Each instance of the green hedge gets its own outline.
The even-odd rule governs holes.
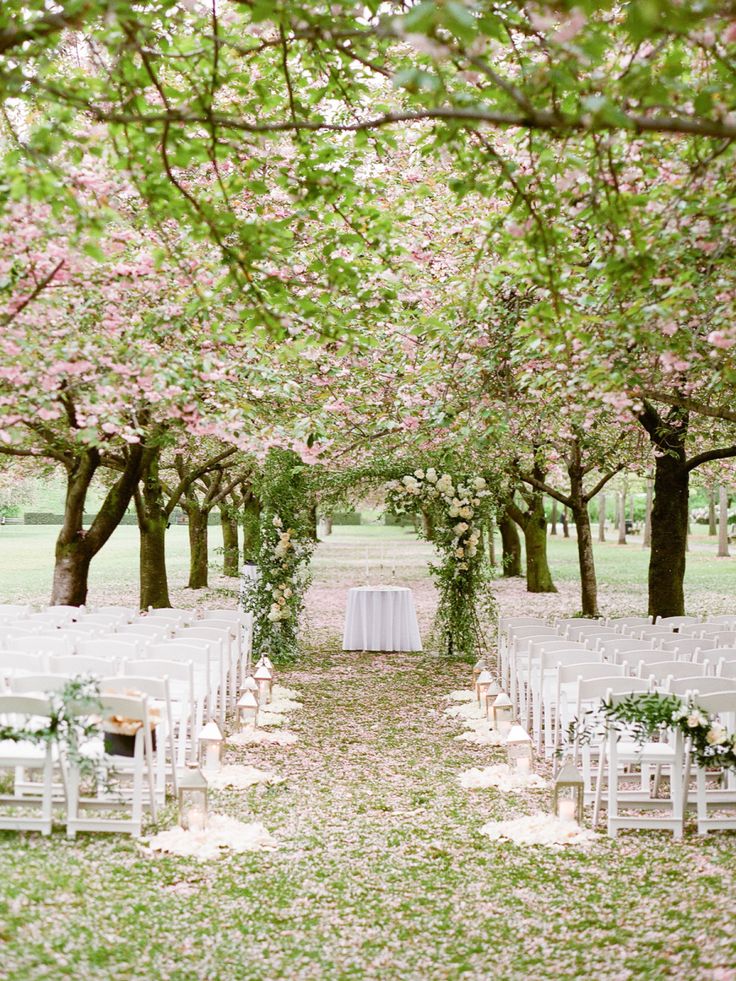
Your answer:
[[[63,515],[49,512],[26,512],[24,516],[24,524],[29,525],[53,525],[60,526],[63,522]],[[136,514],[129,513],[124,515],[120,523],[123,525],[137,525]],[[93,514],[85,514],[83,520],[85,526],[89,527],[97,516]]]
[[[385,514],[383,518],[384,524],[387,526],[396,526],[415,527],[415,520],[413,516],[407,515],[401,515]]]
[[[362,525],[362,514],[359,512],[345,512],[343,513],[334,513],[332,516],[333,525]]]

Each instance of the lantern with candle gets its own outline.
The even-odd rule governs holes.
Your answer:
[[[249,675],[243,682],[240,693],[242,694],[246,691],[251,691],[257,698],[258,690],[258,685],[253,676]]]
[[[199,764],[202,769],[208,771],[218,771],[222,766],[224,754],[224,740],[222,732],[215,721],[211,719],[200,731],[198,736],[199,752]]]
[[[264,666],[270,670],[273,674],[274,666],[267,653],[263,653],[256,665],[256,669],[257,668]]]
[[[179,776],[178,784],[179,826],[186,831],[201,831],[206,827],[208,806],[208,786],[207,781],[197,765],[193,763],[189,763],[185,772]]]
[[[497,696],[492,706],[491,715],[492,727],[502,736],[506,736],[511,728],[514,716],[513,705],[510,698],[505,692],[501,691]]]
[[[494,680],[492,675],[488,670],[484,669],[479,675],[477,679],[475,688],[479,706],[483,707],[486,692]]]
[[[479,677],[481,673],[487,670],[488,666],[485,660],[481,658],[477,661],[473,667],[472,676],[472,683],[474,690],[475,688]]]
[[[258,698],[259,704],[264,705],[271,701],[272,683],[273,676],[271,670],[264,664],[257,668],[254,677],[258,687]]]
[[[497,681],[494,679],[486,690],[485,695],[485,714],[488,720],[492,720],[492,707],[497,697],[501,692],[501,689]]]
[[[252,690],[245,690],[241,696],[237,704],[237,710],[238,724],[241,731],[250,726],[256,727],[257,722],[259,702]]]
[[[552,813],[562,820],[575,821],[581,826],[583,822],[584,790],[584,780],[582,774],[571,760],[567,760],[558,773],[554,783],[552,797]]]
[[[517,776],[527,776],[531,773],[533,756],[532,742],[530,736],[520,724],[514,724],[509,730],[506,742],[507,761],[510,771]]]

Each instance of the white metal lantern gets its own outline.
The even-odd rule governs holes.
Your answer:
[[[257,721],[259,704],[255,694],[250,690],[244,691],[237,704],[237,712],[239,728],[242,730],[247,727],[251,726],[256,727]]]
[[[497,681],[494,679],[486,690],[485,695],[485,714],[489,721],[492,717],[492,707],[497,697],[501,692],[501,689]]]
[[[533,753],[531,737],[521,725],[515,723],[509,730],[506,742],[507,761],[510,771],[519,776],[524,776],[530,774],[532,767]]]
[[[489,671],[484,669],[479,675],[476,682],[476,693],[479,705],[481,708],[484,702],[485,694],[487,690],[494,680],[493,677]]]
[[[263,664],[255,671],[254,678],[258,687],[258,700],[261,705],[265,705],[271,701],[272,685],[273,676],[271,670]]]
[[[197,765],[193,763],[189,763],[186,771],[179,776],[178,787],[179,825],[183,830],[194,831],[201,831],[206,827],[208,806],[208,786],[207,781]]]
[[[224,737],[217,723],[212,719],[200,730],[198,738],[199,750],[199,764],[202,769],[208,771],[215,771],[221,768],[224,757]]]
[[[497,696],[492,706],[491,715],[492,726],[501,736],[506,736],[511,728],[514,716],[513,711],[513,705],[508,695],[502,691]]]
[[[555,816],[563,820],[575,821],[581,826],[583,822],[584,792],[584,780],[580,771],[571,760],[567,760],[564,764],[555,778],[552,795],[552,811]]]
[[[258,689],[258,685],[253,676],[249,675],[244,681],[241,690],[241,694],[247,691],[251,691],[257,698]]]
[[[484,659],[479,659],[476,663],[473,668],[472,677],[472,682],[474,689],[476,685],[478,678],[483,671],[487,670],[487,664]]]

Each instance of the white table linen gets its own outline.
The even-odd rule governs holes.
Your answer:
[[[403,587],[358,587],[349,589],[343,643],[343,650],[390,651],[421,651],[422,647],[411,589]]]

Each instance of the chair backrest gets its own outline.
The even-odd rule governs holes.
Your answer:
[[[11,691],[19,694],[30,693],[35,695],[61,691],[69,681],[69,677],[57,674],[42,673],[8,678],[8,685]]]
[[[149,674],[141,674],[137,675],[127,674],[123,675],[102,677],[100,681],[100,689],[102,694],[121,694],[136,697],[142,695],[162,701],[167,701],[169,697],[169,689],[168,676],[153,676]]]
[[[237,637],[241,624],[236,621],[228,619],[221,620],[214,618],[199,619],[193,629],[204,628],[216,628],[229,633],[230,637],[234,638]]]
[[[548,652],[543,652],[541,656],[541,665],[543,673],[549,673],[555,670],[560,666],[565,665],[602,664],[602,655],[598,652],[587,650],[568,650],[563,650]]]
[[[150,677],[156,679],[166,678],[191,683],[192,677],[192,662],[160,659],[153,659],[145,657],[137,660],[125,661],[121,666],[122,674],[128,677]]]
[[[596,699],[605,699],[609,693],[623,697],[628,694],[644,693],[650,691],[650,685],[648,680],[634,678],[618,675],[604,677],[590,678],[581,681],[578,688],[578,697],[579,703],[592,701]]]
[[[674,628],[678,628],[684,625],[690,625],[702,623],[702,618],[697,616],[677,615],[676,616],[658,617],[655,620],[655,626],[670,626]]]
[[[736,679],[736,661],[732,661],[720,660],[717,664],[715,672],[717,676],[730,679]]]
[[[31,614],[28,618],[28,622],[41,624],[47,627],[57,627],[73,623],[74,618],[73,614],[66,608],[58,607],[54,607],[44,611]]]
[[[131,622],[137,615],[136,609],[113,605],[93,608],[92,614],[97,616],[104,615],[114,615],[124,618],[124,621]]]
[[[103,718],[108,719],[113,716],[130,720],[148,722],[147,696],[139,696],[105,693],[101,693],[100,698]]]
[[[74,644],[79,641],[88,639],[92,637],[101,636],[110,631],[110,624],[93,623],[89,623],[85,621],[76,621],[70,626],[65,626],[60,628],[58,632],[63,636],[67,638]]]
[[[689,662],[668,660],[670,661],[647,662],[639,661],[639,673],[640,677],[645,678],[654,677],[657,682],[664,683],[668,677],[677,678],[692,676],[693,670],[693,664]]]
[[[674,659],[671,655],[671,653],[660,650],[655,650],[643,649],[638,651],[631,651],[626,653],[625,658],[632,667],[636,667],[641,664],[649,665],[667,661],[673,661]],[[685,664],[690,662],[680,662]]]
[[[49,699],[37,695],[13,694],[0,694],[0,716],[20,716],[29,719],[33,717],[50,717],[51,708]]]
[[[708,625],[726,625],[726,628],[736,630],[736,615],[717,615],[715,616],[709,616],[705,622]]]
[[[699,708],[711,715],[732,714],[736,714],[736,690],[725,692],[718,692],[704,693],[700,694],[696,702]]]
[[[567,627],[571,625],[576,626],[594,626],[603,627],[605,622],[603,618],[571,617],[573,618],[555,618],[554,625],[558,627]]]
[[[538,617],[522,616],[509,616],[505,617],[500,617],[498,623],[498,628],[499,636],[508,636],[509,630],[516,627],[536,625],[541,626],[549,626],[548,622]]]
[[[608,640],[620,640],[620,635],[609,629],[601,632],[587,633],[580,639],[588,649],[598,650],[600,644]]]
[[[565,636],[572,640],[587,641],[587,638],[593,636],[597,637],[601,635],[612,637],[617,636],[616,631],[611,628],[606,628],[602,622],[593,624],[572,624],[567,626]]]
[[[21,624],[10,624],[0,626],[0,647],[14,646],[14,640],[17,638],[36,636],[42,633],[42,625],[30,623],[28,620]]]
[[[510,645],[517,639],[522,639],[528,637],[551,636],[561,637],[562,635],[556,628],[540,622],[539,623],[514,625],[510,626],[507,632],[507,637]]]
[[[181,611],[168,608],[154,609],[140,616],[134,623],[143,624],[161,624],[173,631],[186,625],[195,619],[193,611]]]
[[[592,662],[588,663],[580,663],[560,664],[557,669],[560,686],[568,685],[577,681],[598,680],[602,678],[623,677],[626,669],[624,665],[613,665],[601,662]]]
[[[691,676],[670,679],[667,685],[667,691],[671,693],[684,696],[690,692],[701,692],[706,695],[715,692],[734,691],[736,687],[734,680],[720,677],[691,675]]]
[[[652,626],[636,627],[630,628],[626,635],[641,639],[657,638],[670,639],[674,636],[674,629],[665,625],[663,626]]]
[[[191,662],[196,666],[203,666],[208,668],[212,657],[210,643],[194,643],[180,642],[178,640],[165,643],[153,644],[145,651],[146,659],[186,662]]]
[[[677,637],[684,638],[699,638],[705,635],[705,632],[708,628],[706,624],[700,623],[682,625],[678,628]]]
[[[637,651],[647,649],[647,643],[638,639],[624,637],[619,635],[618,637],[604,640],[598,642],[597,649],[607,657],[612,660],[618,651],[624,656],[628,651]],[[616,658],[617,662],[624,658]]]
[[[90,627],[94,626],[98,627],[104,631],[115,628],[126,623],[130,622],[125,611],[121,611],[116,613],[100,613],[96,612],[85,616],[83,620],[77,622],[77,626],[81,626]]]
[[[736,632],[730,631],[725,631],[717,634],[711,638],[712,642],[713,643],[708,646],[730,648],[736,646]]]
[[[115,634],[114,635],[78,641],[76,646],[78,655],[85,657],[100,657],[108,660],[118,658],[120,659],[134,657],[145,650],[151,639],[147,637],[125,636]]]
[[[59,632],[55,635],[42,634],[29,637],[21,637],[14,639],[13,649],[35,654],[41,653],[48,655],[71,655],[74,650],[74,642]]]
[[[116,662],[114,658],[89,657],[81,655],[63,655],[49,657],[48,662],[49,673],[70,676],[81,674],[87,674],[97,677],[106,675],[115,670]]]
[[[122,637],[130,635],[135,636],[159,638],[171,635],[172,629],[170,624],[165,621],[156,622],[137,620],[132,623],[120,625],[117,632]]]
[[[227,620],[241,623],[244,616],[243,611],[235,609],[213,609],[203,611],[201,619],[205,622],[212,619],[219,620]]]
[[[511,640],[511,649],[515,655],[519,655],[528,652],[532,644],[552,638],[558,639],[562,639],[559,634],[552,632],[539,634],[535,633],[518,636],[513,636]]]
[[[45,654],[30,654],[24,651],[10,650],[2,650],[0,653],[0,677],[2,677],[5,671],[21,671],[26,674],[41,674],[46,673],[47,663],[47,659]]]
[[[550,651],[586,650],[585,645],[579,642],[576,642],[555,636],[556,637],[546,637],[530,641],[528,647],[532,658],[538,658],[542,653]]]
[[[660,643],[660,649],[663,651],[670,651],[674,653],[682,659],[686,655],[693,655],[701,649],[703,643],[701,639],[681,637],[683,638],[671,640],[666,640]]]

